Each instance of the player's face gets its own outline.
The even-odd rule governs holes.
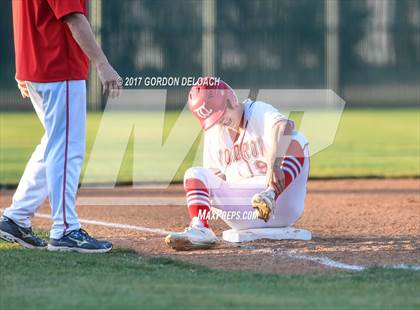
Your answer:
[[[238,131],[239,129],[240,124],[242,116],[242,111],[241,106],[233,109],[228,107],[225,112],[224,114],[219,121],[218,124],[222,126],[226,127],[235,131]]]

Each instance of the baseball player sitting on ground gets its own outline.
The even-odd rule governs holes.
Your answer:
[[[266,103],[247,99],[241,104],[232,88],[221,80],[219,84],[208,85],[205,78],[203,82],[192,87],[188,96],[189,108],[205,131],[203,161],[204,167],[194,167],[187,170],[184,177],[184,186],[186,193],[188,209],[191,220],[189,227],[182,232],[169,234],[164,240],[168,245],[177,250],[200,249],[209,248],[218,240],[208,224],[208,219],[218,212],[223,220],[233,229],[270,228],[283,227],[293,225],[303,213],[309,169],[309,155],[308,142],[302,134],[294,130],[294,124],[272,106]]]
[[[89,58],[95,65],[105,91],[113,98],[120,93],[119,76],[109,63],[101,48],[96,42],[87,17],[87,0],[13,0],[13,18],[16,61],[16,80],[23,98],[29,97],[44,129],[45,133],[32,155],[26,167],[13,198],[11,206],[5,210],[0,220],[0,239],[18,243],[27,248],[47,249],[51,251],[74,251],[86,253],[103,253],[112,250],[112,242],[95,239],[82,229],[75,209],[77,188],[85,150],[86,106],[86,88],[85,81],[88,76]],[[31,220],[35,213],[43,204],[48,196],[51,207],[53,224],[50,233],[50,239],[48,243],[34,234],[31,227]]]

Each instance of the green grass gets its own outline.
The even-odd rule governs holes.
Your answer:
[[[315,177],[333,177],[348,176],[353,177],[368,176],[391,177],[420,177],[420,109],[396,110],[390,109],[388,110],[351,110],[345,111],[336,136],[334,144],[325,150],[313,156],[311,166],[311,175]]]
[[[292,309],[418,309],[420,305],[419,291],[420,287],[420,272],[376,268],[357,273],[344,273],[292,275],[275,275],[244,272],[231,272],[214,270],[165,258],[157,258],[145,257],[126,250],[117,250],[105,255],[84,255],[73,253],[51,253],[44,251],[22,250],[13,245],[0,242],[0,309],[123,309],[146,308],[185,309],[238,307],[245,309],[275,308]]]
[[[311,176],[332,178],[341,177],[418,177],[420,173],[420,109],[377,109],[375,110],[346,110],[343,115],[334,144],[312,157],[311,168]],[[192,118],[184,120],[182,127],[173,138],[168,135],[178,116],[175,112],[166,113],[163,135],[161,131],[161,123],[156,113],[147,112],[139,114],[120,114],[112,118],[110,128],[105,132],[107,143],[104,149],[94,162],[100,163],[92,168],[97,177],[92,180],[106,182],[118,177],[118,182],[131,182],[133,178],[143,181],[160,181],[175,173],[175,180],[181,181],[184,169],[192,165],[199,142],[198,138],[190,150],[186,142],[194,140],[194,131],[197,125]],[[33,149],[42,136],[43,130],[34,113],[0,113],[0,184],[16,184],[20,177]],[[100,113],[90,113],[88,117],[87,140],[87,152],[83,171],[85,171],[102,116]],[[139,150],[135,149],[133,141],[126,143],[130,134],[141,140]],[[134,118],[139,124],[134,136],[129,122]],[[159,150],[160,144],[166,141],[172,142],[169,149]]]

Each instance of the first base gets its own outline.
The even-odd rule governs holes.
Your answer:
[[[311,240],[312,235],[310,231],[302,229],[298,229],[293,227],[285,227],[281,228],[261,228],[255,229],[237,230],[231,229],[223,232],[223,240],[230,242],[245,242],[257,240],[261,239],[284,240]]]

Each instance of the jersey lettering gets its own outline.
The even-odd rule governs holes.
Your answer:
[[[226,148],[223,150],[219,150],[219,162],[223,156],[223,165],[228,166],[235,162],[248,161],[253,158],[254,159],[258,159],[264,156],[264,143],[262,139],[258,136],[257,140],[252,140],[249,142],[243,142],[241,150],[239,144],[235,144],[232,148]]]

